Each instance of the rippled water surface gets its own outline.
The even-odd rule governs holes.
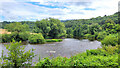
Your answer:
[[[82,40],[80,40],[69,38],[64,39],[62,42],[47,43],[45,44],[28,44],[23,46],[26,46],[26,50],[28,50],[32,48],[36,50],[33,52],[37,55],[33,60],[33,62],[39,62],[37,61],[39,58],[39,54],[41,58],[48,57],[52,58],[53,57],[61,56],[65,57],[63,56],[69,57],[78,53],[80,53],[86,51],[87,49],[91,50],[89,49],[97,49],[99,47],[100,48],[101,43],[97,41],[92,41],[92,42],[86,39]],[[0,55],[1,57],[2,48],[5,52],[6,55],[7,53],[6,54],[7,51],[3,45],[4,44],[0,44]]]

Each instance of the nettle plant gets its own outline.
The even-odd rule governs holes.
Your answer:
[[[13,39],[13,42],[9,43],[11,44],[5,45],[5,46],[8,51],[8,56],[4,55],[4,50],[2,50],[2,58],[1,56],[2,61],[1,65],[4,66],[10,66],[17,67],[26,66],[30,66],[32,63],[32,59],[35,55],[36,56],[33,51],[35,50],[33,49],[28,50],[30,51],[25,51],[25,47],[23,46],[21,46],[21,42],[15,42]]]

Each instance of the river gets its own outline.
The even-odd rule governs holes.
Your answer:
[[[64,38],[62,42],[47,43],[45,44],[31,44],[23,45],[26,47],[25,50],[28,50],[32,48],[36,50],[34,52],[37,56],[33,58],[33,62],[38,62],[39,56],[39,54],[41,58],[50,57],[50,58],[59,56],[63,56],[64,57],[65,56],[69,58],[71,56],[75,55],[75,54],[83,52],[87,50],[101,48],[101,42],[97,41],[90,41],[86,39],[81,40],[70,38],[66,38],[65,40]],[[7,53],[7,51],[3,45],[4,44],[0,44],[0,55],[1,57],[2,48],[5,52],[6,55]]]

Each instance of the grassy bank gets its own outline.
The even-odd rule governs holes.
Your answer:
[[[46,42],[59,42],[63,41],[63,39],[46,39]]]

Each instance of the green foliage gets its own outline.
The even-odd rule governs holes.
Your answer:
[[[9,42],[13,39],[16,41],[27,41],[30,33],[28,32],[29,30],[29,26],[26,24],[22,24],[18,22],[14,22],[16,23],[11,23],[6,25],[5,27],[7,30],[12,32],[13,33],[6,35],[8,34],[3,34],[2,39],[3,37],[3,41],[1,42]]]
[[[73,38],[73,32],[72,28],[68,28],[66,31],[67,35],[67,38]]]
[[[0,44],[2,41],[2,34],[0,34]]]
[[[107,52],[106,51],[102,49],[97,49],[99,50],[86,50],[87,56],[92,55],[101,55],[106,56],[107,54]]]
[[[87,34],[86,33],[85,38],[86,38],[90,40],[91,41],[95,40],[95,35]]]
[[[60,42],[64,40],[61,39],[46,39],[46,42]]]
[[[1,42],[7,43],[5,42],[11,42],[13,38],[12,38],[11,34],[2,34],[2,37]]]
[[[49,19],[43,19],[40,21],[36,21],[35,23],[35,27],[34,32],[38,33],[42,33],[45,38],[46,38],[50,30],[51,30],[49,21],[47,20]],[[35,32],[35,30],[36,30],[36,31]]]
[[[118,13],[115,13],[115,14],[108,16],[105,15],[104,17],[100,17],[100,16],[95,18],[87,19],[83,19],[71,20],[67,20],[64,22],[66,29],[70,29],[69,28],[73,30],[74,33],[73,34],[73,37],[76,38],[85,38],[91,40],[99,40],[100,41],[104,39],[107,35],[111,34],[115,34],[119,31],[118,18]],[[71,34],[68,33],[70,32],[67,32],[68,36],[72,36]],[[88,37],[87,35],[88,33]]]
[[[24,41],[28,40],[28,39],[30,35],[30,33],[26,31],[27,32],[20,32],[19,35],[20,40]]]
[[[40,43],[41,44],[45,43],[45,40],[41,33],[37,34],[31,34],[28,40],[29,40],[29,43],[38,44]]]
[[[41,33],[42,33],[44,37],[45,38],[49,38],[47,37],[54,38],[60,38],[65,37],[66,32],[64,24],[59,21],[61,20],[50,18],[48,19],[44,19],[40,21],[36,21],[34,31],[32,32]]]
[[[71,58],[63,57],[59,57],[61,56],[52,59],[50,60],[49,58],[45,58],[39,61],[35,66],[57,66],[55,67],[62,66],[81,66],[79,67],[88,66],[96,66],[94,67],[103,66],[112,66],[110,67],[118,66],[118,46],[113,47],[111,46],[104,46],[103,48],[99,48],[95,50],[87,50],[86,52],[77,54],[77,55],[69,57]]]
[[[73,34],[75,38],[79,38],[83,37],[82,28],[78,27],[77,26],[74,30],[74,33]]]
[[[117,34],[115,35],[116,34],[107,36],[101,41],[102,45],[106,45],[106,46],[110,45],[114,46],[117,45],[118,41],[118,36],[117,38],[118,35]]]
[[[8,56],[4,55],[4,51],[2,51],[2,55],[1,59],[3,60],[2,63],[3,61],[2,66],[12,66],[16,68],[17,67],[26,66],[30,66],[32,63],[32,58],[35,56],[33,51],[35,50],[33,49],[28,50],[30,51],[25,51],[25,47],[23,46],[21,46],[21,42],[16,42],[14,41],[10,43],[11,44],[5,45],[5,46],[8,51]]]
[[[107,34],[104,30],[103,32],[99,32],[97,38],[97,40],[101,41],[102,40],[107,36]]]
[[[29,30],[29,26],[27,24],[23,24],[23,25],[19,22],[14,22],[16,23],[11,23],[6,25],[5,28],[6,29],[11,32],[24,32]]]

